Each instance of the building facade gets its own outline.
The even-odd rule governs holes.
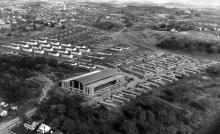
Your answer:
[[[82,75],[72,78],[64,80],[62,80],[61,87],[64,89],[75,92],[91,96],[97,95],[101,93],[106,92],[113,89],[116,86],[120,84],[125,82],[125,77],[119,72],[116,70],[111,69],[107,70],[102,70],[104,71],[99,70]]]

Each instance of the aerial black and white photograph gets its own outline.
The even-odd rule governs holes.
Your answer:
[[[220,134],[220,0],[0,0],[0,134]]]

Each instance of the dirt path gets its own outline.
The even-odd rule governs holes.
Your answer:
[[[42,90],[42,93],[40,97],[39,98],[39,103],[47,97],[47,92],[51,89],[54,84],[52,80],[51,80],[45,75],[39,73],[35,73],[39,76],[32,77],[28,79],[27,80],[37,83],[41,85],[43,84],[40,82],[43,82],[44,86]]]
[[[49,78],[44,75],[40,74],[38,74],[38,79],[40,79],[40,80],[45,82],[45,85],[43,89],[42,94],[39,99],[39,102],[42,102],[47,96],[48,91],[51,90],[52,86],[54,85],[53,81],[49,79]]]

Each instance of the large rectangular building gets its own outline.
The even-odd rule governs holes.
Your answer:
[[[65,79],[67,80],[62,80],[62,84],[61,85],[63,89],[67,89],[67,90],[83,94],[87,95],[92,96],[108,91],[116,85],[124,82],[125,80],[124,75],[122,75],[119,71],[112,69],[108,69],[110,70],[99,70],[85,74],[73,78]]]

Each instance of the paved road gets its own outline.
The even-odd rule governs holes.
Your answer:
[[[19,123],[20,119],[21,118],[17,117],[7,122],[1,124],[0,126],[0,130],[2,130],[10,127],[14,125],[15,124]]]
[[[0,130],[0,134],[16,134],[11,131],[6,129],[5,129],[4,130]]]

